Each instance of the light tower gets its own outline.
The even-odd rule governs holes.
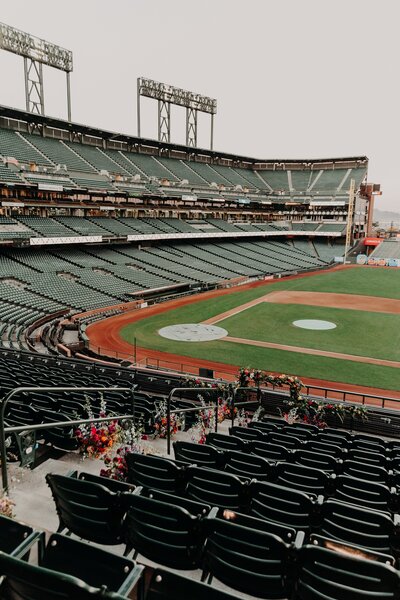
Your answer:
[[[73,61],[72,52],[52,43],[36,37],[5,24],[0,23],[0,49],[22,56],[24,59],[24,71],[25,85],[26,107],[27,112],[36,113],[41,115],[45,115],[44,100],[43,69],[43,64],[63,71],[66,73],[67,99],[67,109],[68,121],[71,122],[71,108],[70,75],[73,69]]]

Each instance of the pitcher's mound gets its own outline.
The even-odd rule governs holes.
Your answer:
[[[177,341],[194,342],[209,341],[219,339],[227,336],[228,332],[223,328],[211,325],[201,324],[178,324],[164,327],[158,331],[159,335],[165,338]]]

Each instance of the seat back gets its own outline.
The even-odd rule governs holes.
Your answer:
[[[204,559],[205,563],[205,571],[204,575],[208,574],[210,583],[213,577],[237,591],[261,598],[287,598],[286,573],[286,567],[289,551],[287,546],[278,536],[216,518],[205,520],[206,543]]]
[[[127,547],[127,552],[134,548],[135,556],[139,554],[159,564],[176,569],[197,569],[202,547],[199,534],[199,517],[191,514],[182,507],[139,495],[124,495],[124,502],[127,512],[125,522],[125,531]]]
[[[203,502],[199,502],[183,497],[166,493],[156,490],[152,490],[145,488],[140,491],[140,495],[160,501],[169,504],[173,504],[181,507],[194,516],[207,516],[211,510],[211,506]]]
[[[275,535],[282,539],[285,543],[290,544],[296,540],[297,533],[295,529],[287,526],[244,514],[221,508],[222,509],[213,509],[212,517],[231,522],[245,527],[270,533]],[[304,539],[304,535],[300,534],[301,539]]]
[[[92,544],[85,543],[60,534],[52,534],[49,539],[44,552],[40,560],[40,566],[81,579],[87,584],[96,588],[103,588],[113,592],[123,594],[130,591],[140,573],[134,561],[97,547]]]
[[[186,577],[182,577],[171,572],[162,570],[157,568],[154,571],[144,600],[204,600],[205,597],[208,600],[237,600],[237,597],[205,584]]]
[[[80,472],[80,474],[76,471],[69,474],[71,476],[77,477],[78,479],[87,481],[99,484],[105,487],[112,492],[116,493],[121,492],[132,492],[135,490],[135,486],[121,481],[106,477],[85,472]]]
[[[221,450],[233,450],[240,451],[245,450],[246,446],[246,441],[240,438],[233,435],[226,435],[218,433],[210,432],[206,438],[206,444],[214,447]]]
[[[278,431],[281,426],[278,426],[274,424],[269,422],[259,421],[253,421],[249,423],[248,428],[252,429],[256,429],[262,432],[263,433],[268,433],[272,431]]]
[[[289,425],[287,426],[282,428],[281,433],[282,431],[282,434],[288,435],[296,437],[300,440],[306,441],[312,438],[313,436],[313,432],[307,429],[300,428],[293,425]]]
[[[368,464],[374,466],[386,467],[388,463],[388,460],[385,455],[381,454],[378,452],[367,451],[362,449],[356,448],[350,448],[347,455],[347,458],[356,462]]]
[[[299,567],[296,600],[321,600],[321,598],[332,600],[374,600],[378,598],[383,600],[394,600],[398,598],[400,581],[399,573],[393,567],[371,560],[364,560],[323,548],[309,545],[300,549],[298,563]]]
[[[332,443],[325,443],[321,441],[310,440],[305,443],[304,448],[306,450],[312,451],[318,453],[327,454],[335,457],[339,459],[343,457],[344,453],[344,449],[339,445]]]
[[[274,483],[266,482],[252,482],[249,489],[250,499],[250,504],[249,515],[299,530],[308,532],[314,523],[314,516],[316,500],[316,496],[311,496],[303,492],[290,489]]]
[[[386,468],[352,460],[345,460],[343,464],[342,473],[349,476],[385,484],[388,484],[390,477],[388,470]]]
[[[224,458],[223,453],[212,446],[183,441],[174,441],[173,446],[175,459],[179,461],[191,464],[195,464],[198,466],[206,466],[212,468],[218,468],[223,466]]]
[[[243,452],[231,451],[227,451],[225,454],[225,471],[235,475],[252,479],[254,478],[261,481],[267,479],[271,469],[271,467],[267,460],[258,456]]]
[[[380,454],[383,456],[387,456],[387,449],[383,444],[379,444],[368,440],[362,439],[354,439],[350,447],[355,450],[359,450],[367,452],[371,452]]]
[[[341,466],[341,461],[333,456],[313,451],[299,449],[299,450],[294,451],[292,458],[293,462],[302,466],[320,469],[328,473],[338,472]]]
[[[244,495],[246,486],[239,478],[232,474],[201,467],[189,467],[187,471],[187,479],[186,496],[198,502],[203,502],[212,506],[225,508],[240,511],[245,501]]]
[[[130,453],[126,455],[126,460],[128,473],[127,477],[129,483],[171,493],[177,493],[182,490],[183,483],[184,469],[172,461],[167,458],[149,455],[144,455],[136,453]]]
[[[358,479],[344,475],[339,475],[336,480],[336,490],[333,496],[335,499],[364,507],[386,512],[390,510],[392,499],[390,489],[386,486],[380,483],[373,482],[363,479]]]
[[[44,437],[46,442],[51,444],[57,448],[68,451],[75,450],[80,446],[74,432],[74,428],[72,427],[55,427],[44,431]],[[44,409],[40,409],[41,418],[43,423],[54,423],[64,421],[69,421],[72,417],[65,413]]]
[[[123,596],[88,586],[84,581],[61,572],[54,571],[25,562],[0,552],[0,572],[4,577],[0,585],[0,597],[4,600],[64,600],[68,598],[79,600],[123,600]]]
[[[26,542],[33,534],[33,529],[30,527],[6,516],[0,515],[0,551],[9,554],[20,557],[24,550],[23,549]]]
[[[229,434],[240,438],[246,441],[249,440],[254,440],[258,439],[262,441],[266,441],[266,435],[261,431],[257,429],[245,427],[238,426],[234,426],[229,428]]]
[[[318,533],[330,539],[370,549],[374,551],[386,554],[390,554],[392,550],[391,547],[394,534],[394,523],[389,513],[365,509],[358,506],[336,501],[329,499],[322,504],[320,516],[321,520],[317,529]]]
[[[329,485],[329,477],[324,471],[295,464],[289,463],[278,463],[276,466],[276,482],[280,485],[310,494],[324,495]]]
[[[284,446],[286,448],[294,450],[299,449],[302,445],[302,440],[298,437],[292,434],[272,432],[268,434],[268,442]]]
[[[349,449],[351,442],[345,437],[330,433],[327,433],[323,430],[316,435],[317,440],[325,444],[329,444],[334,446],[338,446],[343,449]]]
[[[115,494],[102,485],[66,476],[54,474],[46,474],[46,480],[51,490],[59,519],[59,532],[65,529],[84,539],[102,544],[120,544],[122,540],[122,523],[124,514],[119,495]]]
[[[284,461],[289,460],[292,452],[283,445],[266,442],[256,440],[248,442],[248,451],[252,454],[266,459],[270,461]]]

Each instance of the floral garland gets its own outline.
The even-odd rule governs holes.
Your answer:
[[[237,385],[241,387],[250,387],[253,385],[258,387],[262,384],[280,388],[287,385],[289,388],[290,399],[285,402],[290,410],[283,411],[283,417],[288,423],[301,422],[315,425],[320,428],[327,427],[326,418],[330,416],[335,416],[343,423],[346,415],[359,419],[367,419],[367,408],[363,405],[349,405],[341,403],[332,403],[320,402],[302,395],[303,382],[297,377],[283,374],[274,376],[256,369],[246,367],[240,369],[237,376]]]
[[[237,385],[240,387],[251,387],[253,384],[258,387],[262,384],[277,387],[289,386],[290,397],[294,399],[299,396],[303,385],[302,381],[297,377],[283,374],[276,376],[271,375],[258,369],[252,369],[248,367],[242,367],[237,374]]]

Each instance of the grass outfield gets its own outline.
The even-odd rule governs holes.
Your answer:
[[[277,304],[264,302],[217,323],[228,331],[230,336],[310,348],[377,358],[400,361],[400,315],[371,312],[328,307],[310,306],[295,304]],[[298,319],[320,319],[336,323],[336,329],[315,331],[298,328],[291,323]]]
[[[395,298],[400,298],[400,269],[387,269],[359,267],[340,271],[334,271],[298,279],[277,281],[270,285],[244,290],[237,288],[230,294],[184,306],[131,324],[121,329],[121,337],[132,344],[135,337],[139,346],[176,354],[234,365],[247,365],[257,368],[279,372],[285,372],[300,376],[395,390],[400,390],[400,370],[395,368],[359,363],[343,360],[238,344],[220,341],[196,343],[167,340],[158,335],[158,329],[168,325],[182,323],[197,323],[229,310],[271,292],[279,290],[295,290],[340,293],[348,293]],[[356,348],[361,339],[363,344],[375,320],[387,315],[373,313],[367,325],[359,329],[359,334],[346,335],[347,341],[344,352],[357,354]],[[299,314],[300,310],[322,308],[296,305],[297,313],[296,318],[302,318]],[[282,335],[279,343],[289,344],[288,339]],[[248,325],[260,329],[260,323],[253,324],[249,319]],[[379,338],[378,345],[382,350],[385,342]],[[366,343],[363,354],[371,355]],[[387,357],[395,360],[396,355],[392,346],[393,352]],[[306,346],[306,336],[300,345]],[[347,311],[360,315],[361,311]],[[388,352],[392,345],[388,340]],[[326,309],[344,311],[345,309]],[[280,305],[280,309],[289,305]]]

